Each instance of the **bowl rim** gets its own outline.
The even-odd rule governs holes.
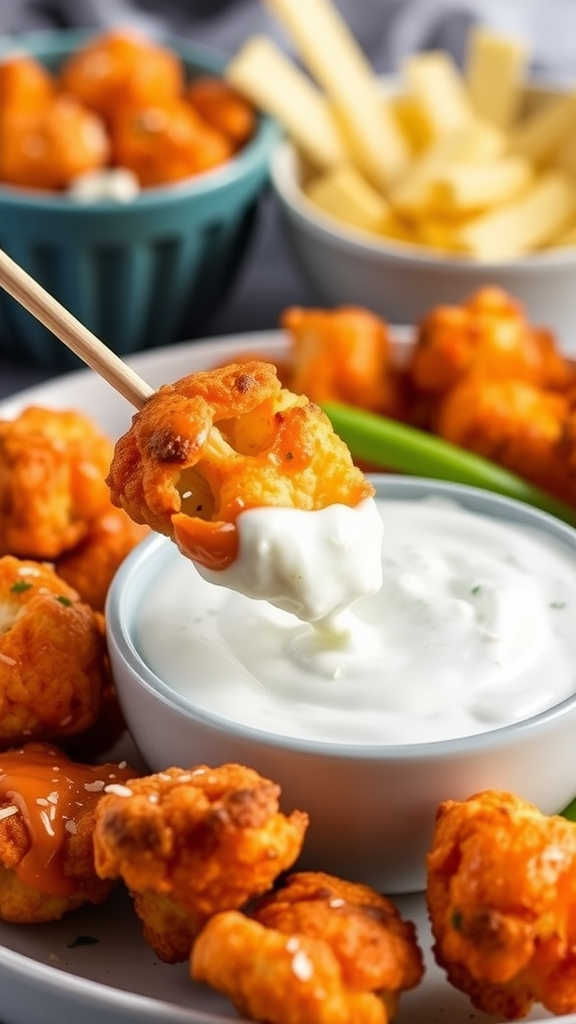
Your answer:
[[[0,182],[0,204],[19,204],[28,211],[41,210],[46,211],[47,206],[60,216],[84,215],[90,217],[113,211],[146,210],[161,205],[168,205],[223,190],[257,170],[265,169],[268,173],[272,152],[281,135],[280,125],[267,114],[257,111],[258,127],[252,138],[235,154],[223,164],[181,181],[143,188],[134,198],[124,202],[112,199],[99,199],[92,202],[76,201],[65,193],[55,193],[49,190],[29,189]],[[102,34],[105,30],[68,29],[56,30],[47,29],[17,34],[0,41],[0,60],[11,52],[28,51],[35,57],[38,51],[50,51],[55,55],[67,56],[85,42]],[[163,34],[154,39],[158,44],[172,48],[184,62],[221,76],[229,59],[227,54],[215,48],[169,34]]]
[[[316,206],[299,187],[297,172],[298,153],[295,146],[286,136],[277,141],[270,158],[270,179],[272,190],[280,204],[310,234],[314,233],[333,246],[353,256],[371,254],[375,257],[384,257],[407,267],[433,268],[457,271],[463,275],[477,275],[479,270],[486,274],[507,272],[510,276],[538,272],[543,268],[572,267],[576,258],[576,245],[536,251],[514,259],[480,260],[465,253],[455,256],[446,252],[400,240],[393,242],[381,241],[371,233],[337,220]]]
[[[143,567],[152,559],[158,560],[177,549],[167,537],[154,534],[141,542],[126,558],[116,573],[108,592],[105,614],[108,643],[133,678],[159,701],[189,720],[207,727],[213,732],[253,744],[260,749],[270,748],[328,759],[336,757],[350,761],[403,762],[444,760],[478,755],[503,747],[512,747],[526,742],[532,737],[546,732],[567,715],[576,718],[576,690],[561,701],[529,718],[472,735],[442,740],[400,744],[353,743],[347,744],[280,735],[243,724],[196,706],[166,683],[144,662],[132,637],[126,614],[126,604]],[[397,497],[402,492],[423,497],[426,492],[459,500],[464,507],[506,521],[534,527],[573,549],[576,559],[576,530],[548,513],[519,501],[472,486],[426,478],[376,473],[369,476],[377,490],[377,497],[389,497],[382,491],[388,486]],[[122,689],[118,686],[120,703],[123,704]]]

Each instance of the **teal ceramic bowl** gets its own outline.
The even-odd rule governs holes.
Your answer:
[[[0,186],[0,246],[81,321],[120,356],[198,335],[206,318],[218,307],[240,266],[254,224],[260,194],[268,182],[269,157],[280,132],[276,124],[263,116],[252,140],[238,155],[221,167],[180,184],[146,189],[130,202],[99,201],[82,205],[65,196]],[[0,351],[13,358],[57,369],[74,368],[79,360],[11,298],[0,290]],[[25,49],[53,70],[90,37],[87,32],[61,31],[23,35],[0,41],[0,50]],[[198,73],[222,74],[227,57],[187,41],[170,38],[162,40],[180,56],[189,79]]]

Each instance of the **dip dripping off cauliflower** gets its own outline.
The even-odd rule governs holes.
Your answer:
[[[440,805],[428,863],[427,896],[436,959],[453,985],[467,993],[476,1007],[485,1012],[514,1019],[526,1016],[537,1002],[553,1013],[566,1014],[576,1012],[576,925],[574,913],[576,890],[576,824],[557,816],[546,817],[533,805],[513,794],[491,790],[479,793],[462,802],[448,800]]]
[[[245,510],[265,506],[317,510],[338,503],[353,507],[374,494],[374,489],[354,463],[346,445],[333,431],[329,420],[317,405],[281,387],[274,365],[256,360],[198,372],[157,390],[133,418],[131,429],[117,441],[108,477],[112,500],[133,518],[172,538],[186,556],[210,569],[223,569],[236,559],[238,548],[237,516]]]
[[[422,956],[413,924],[402,919],[391,901],[366,885],[351,882],[320,872],[293,873],[276,891],[255,902],[246,915],[233,910],[212,916],[193,946],[190,969],[194,979],[208,982],[231,999],[239,1014],[254,1020],[280,1024],[387,1024],[395,1014],[401,993],[417,985],[423,974]]]

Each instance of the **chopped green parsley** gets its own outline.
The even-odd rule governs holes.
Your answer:
[[[22,593],[32,588],[33,584],[24,580],[18,580],[13,583],[10,590],[15,593]]]

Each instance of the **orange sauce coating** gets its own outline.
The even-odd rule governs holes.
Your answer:
[[[45,894],[62,897],[70,896],[76,888],[74,879],[65,874],[63,857],[66,832],[76,832],[78,816],[89,812],[109,784],[123,785],[134,773],[133,769],[113,765],[99,766],[80,765],[62,758],[62,754],[52,750],[30,753],[25,750],[14,750],[0,755],[0,802],[15,805],[23,817],[30,836],[30,847],[14,870],[22,882]]]

